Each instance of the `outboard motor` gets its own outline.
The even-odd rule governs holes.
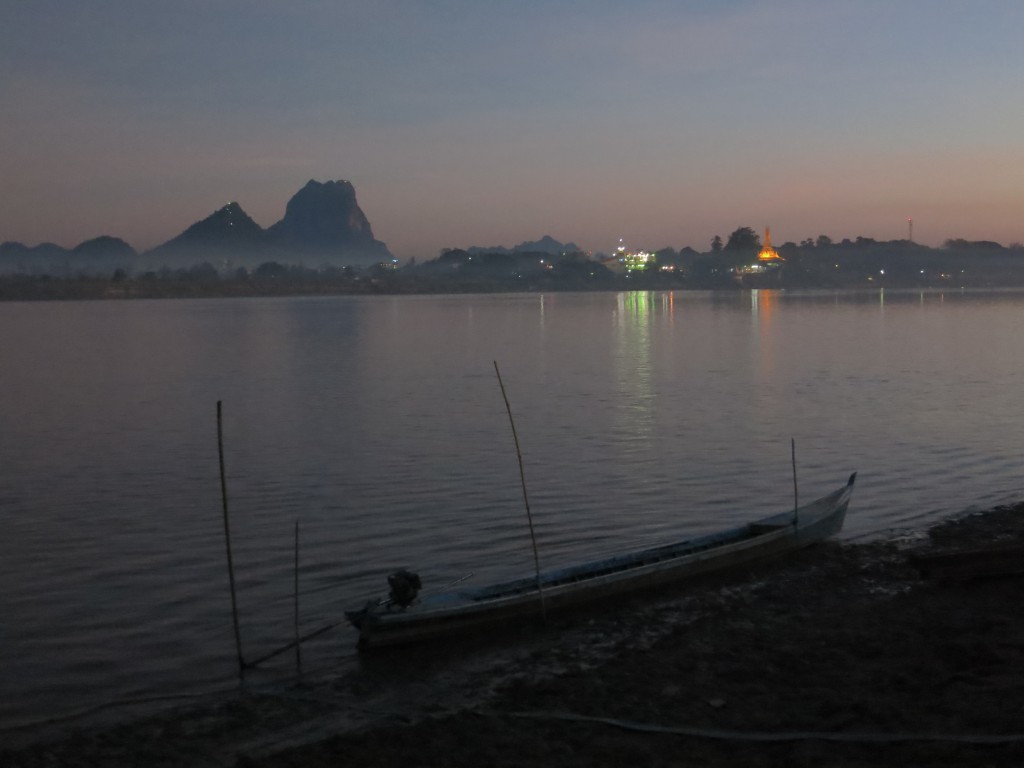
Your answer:
[[[388,583],[390,587],[389,600],[390,604],[405,608],[412,604],[422,586],[418,575],[406,569],[402,569],[388,576]]]

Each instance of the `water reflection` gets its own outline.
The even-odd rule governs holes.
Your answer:
[[[391,566],[414,565],[440,584],[474,570],[485,581],[531,570],[515,456],[491,361],[498,358],[520,430],[544,562],[555,565],[683,530],[690,536],[789,506],[790,435],[798,440],[802,497],[862,471],[846,536],[903,527],[942,515],[1020,498],[1024,422],[1005,417],[1017,411],[1024,378],[1023,292],[875,291],[853,293],[791,291],[384,297],[320,299],[0,305],[0,346],[5,353],[0,449],[0,613],[6,618],[0,663],[0,719],[37,714],[233,676],[230,624],[224,620],[223,561],[213,404],[225,399],[228,468],[246,646],[269,649],[290,632],[290,615],[278,626],[271,607],[290,605],[292,524],[302,518],[303,622],[313,627],[336,619],[338,607],[374,594]],[[332,665],[352,637],[331,635],[319,654]]]
[[[778,296],[778,291],[772,290],[755,289],[750,292],[750,297],[752,320],[752,333],[751,338],[758,364],[757,368],[762,379],[770,377],[774,367],[775,345],[775,334],[773,326],[773,320],[777,308]]]
[[[648,291],[618,293],[615,317],[615,337],[614,372],[619,401],[614,411],[618,419],[617,430],[638,440],[650,434],[653,402],[651,359],[651,326],[657,294]]]

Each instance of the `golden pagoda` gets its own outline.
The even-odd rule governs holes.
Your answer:
[[[765,234],[765,238],[764,245],[758,255],[758,262],[777,262],[783,259],[772,246],[771,239],[770,227],[766,225]]]

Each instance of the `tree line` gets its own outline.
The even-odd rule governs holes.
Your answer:
[[[175,269],[165,268],[134,275],[121,268],[107,274],[84,274],[62,277],[19,273],[0,275],[0,299],[164,298],[230,296],[523,291],[670,289],[737,289],[745,287],[813,288],[940,287],[1024,286],[1024,246],[1016,242],[1007,247],[991,241],[948,240],[938,249],[906,240],[881,241],[863,237],[836,241],[825,235],[775,246],[782,260],[765,274],[749,275],[744,268],[755,262],[763,243],[751,227],[739,227],[723,239],[716,235],[707,250],[661,248],[646,268],[629,271],[614,258],[577,251],[563,253],[531,252],[477,253],[455,248],[444,248],[435,258],[403,264],[385,263],[367,267],[307,266],[268,261],[252,269],[205,263]]]

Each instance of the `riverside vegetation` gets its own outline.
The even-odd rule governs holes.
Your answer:
[[[937,249],[904,240],[881,242],[865,238],[835,242],[825,236],[779,246],[783,265],[752,279],[741,274],[740,267],[755,258],[760,239],[747,227],[735,231],[724,246],[717,237],[711,251],[660,249],[647,269],[628,272],[618,270],[615,264],[580,252],[500,251],[445,249],[436,258],[417,263],[415,258],[400,266],[394,260],[359,266],[289,264],[270,260],[251,267],[233,266],[230,260],[219,261],[218,266],[206,261],[187,266],[144,269],[139,263],[105,272],[68,265],[61,273],[36,274],[25,268],[0,274],[0,300],[43,300],[311,295],[622,290],[778,288],[869,289],[887,288],[948,289],[1024,286],[1024,249],[1016,243],[1008,247],[985,241],[950,240]]]

